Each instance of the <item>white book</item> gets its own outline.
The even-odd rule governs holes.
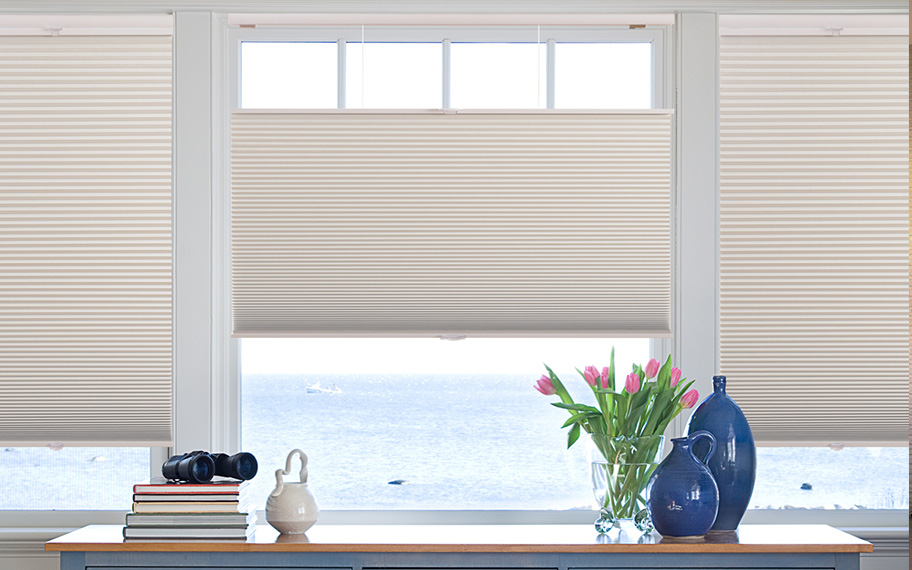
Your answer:
[[[247,501],[197,501],[193,502],[187,501],[182,502],[133,502],[133,513],[201,513],[210,512],[233,513],[246,513],[250,510],[256,510],[248,505]]]
[[[238,528],[232,527],[124,527],[123,532],[124,538],[149,538],[166,539],[170,538],[179,539],[246,539],[254,534],[255,526],[251,526]]]

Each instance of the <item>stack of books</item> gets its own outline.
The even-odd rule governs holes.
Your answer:
[[[246,540],[252,536],[255,528],[256,508],[248,502],[248,481],[216,481],[198,484],[182,482],[171,482],[162,479],[134,485],[133,512],[126,515],[126,525],[123,532],[125,539],[149,541],[198,540]]]

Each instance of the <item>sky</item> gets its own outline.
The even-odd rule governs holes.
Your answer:
[[[470,338],[463,340],[374,338],[334,339],[245,339],[241,340],[243,373],[432,373],[515,373],[530,374],[535,379],[545,371],[543,364],[547,364],[560,374],[574,373],[574,367],[582,368],[590,364],[600,367],[608,365],[611,347],[615,346],[617,370],[629,371],[631,362],[645,364],[649,357],[649,339],[508,339]]]

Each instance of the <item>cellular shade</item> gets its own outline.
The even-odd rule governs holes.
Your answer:
[[[0,442],[5,445],[169,445],[172,439],[172,360],[171,37],[158,36],[115,37],[0,37],[0,322]]]
[[[236,336],[592,336],[605,335],[662,336],[670,333],[670,111],[623,113],[523,112],[271,112],[240,110],[233,113],[231,156],[232,293],[234,332]]]
[[[728,390],[746,414],[758,442],[764,445],[906,445],[908,441],[909,338],[908,65],[905,37],[723,37],[721,45],[721,355],[721,373],[728,375]]]

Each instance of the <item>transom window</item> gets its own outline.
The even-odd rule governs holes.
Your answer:
[[[504,29],[409,30],[396,37],[396,30],[380,29],[354,30],[302,30],[295,38],[275,30],[245,30],[240,43],[241,85],[239,107],[246,108],[326,109],[330,108],[411,109],[459,108],[466,109],[652,109],[661,97],[657,61],[661,60],[663,36],[658,30],[578,29],[545,29],[524,27]]]

